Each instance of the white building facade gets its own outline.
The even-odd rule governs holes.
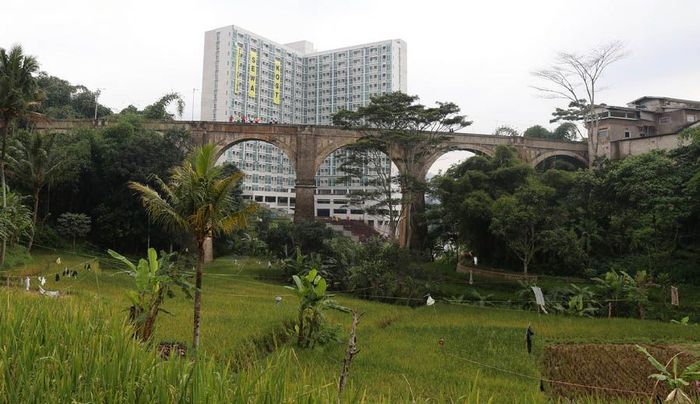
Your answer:
[[[395,39],[325,51],[316,51],[309,41],[280,44],[236,26],[229,26],[205,32],[202,93],[202,120],[259,123],[277,123],[323,125],[332,125],[332,114],[342,109],[353,110],[370,103],[370,96],[397,91],[407,92],[407,47],[404,41]],[[273,145],[251,141],[234,146],[225,152],[223,158],[234,163],[247,174],[244,183],[244,197],[265,203],[271,207],[293,212],[294,204],[294,171],[287,156]],[[334,216],[375,222],[356,207],[343,206],[349,192],[363,185],[361,180],[353,184],[340,184],[338,167],[344,151],[340,150],[327,157],[320,169],[316,179],[317,190],[316,209],[317,216]],[[391,169],[391,164],[387,159],[387,169]]]

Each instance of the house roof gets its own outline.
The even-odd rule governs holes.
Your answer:
[[[679,102],[683,103],[700,104],[700,101],[696,100],[691,100],[675,98],[670,97],[650,96],[643,96],[629,103],[630,104],[637,104],[643,102],[641,101],[650,100],[662,100]]]

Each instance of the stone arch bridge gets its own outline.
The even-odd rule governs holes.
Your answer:
[[[198,121],[150,121],[145,123],[146,128],[158,131],[177,129],[190,131],[196,144],[215,144],[220,155],[234,145],[245,141],[256,140],[272,144],[284,151],[294,166],[296,173],[296,192],[295,221],[306,220],[313,220],[315,213],[314,203],[315,185],[315,176],[319,167],[328,155],[340,148],[356,142],[359,138],[372,134],[371,130],[350,130],[331,126],[250,124]],[[586,142],[571,142],[480,134],[451,132],[444,134],[449,137],[423,164],[419,172],[415,173],[417,178],[424,178],[432,164],[445,153],[454,150],[465,150],[485,155],[492,156],[497,146],[502,145],[514,146],[520,158],[534,167],[550,158],[563,156],[578,161],[582,167],[588,167],[588,146]],[[54,132],[67,132],[82,128],[94,128],[107,127],[113,124],[110,120],[53,120],[55,121],[37,123],[36,129]],[[394,162],[398,159],[390,151],[389,156]]]

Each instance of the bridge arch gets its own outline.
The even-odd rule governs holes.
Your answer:
[[[289,142],[284,137],[277,137],[261,134],[249,134],[244,133],[240,134],[236,134],[232,136],[228,136],[224,139],[220,140],[209,141],[209,143],[215,143],[217,150],[216,156],[217,160],[227,151],[233,147],[239,144],[250,141],[258,141],[273,145],[284,153],[290,161],[295,169],[296,171],[296,151],[294,145]]]
[[[433,153],[426,159],[425,164],[418,176],[418,178],[425,179],[430,169],[440,158],[448,153],[456,151],[464,151],[473,153],[476,155],[480,155],[489,157],[493,157],[494,153],[492,149],[479,145],[456,145],[445,148],[440,148]]]
[[[377,202],[353,198],[353,192],[365,189],[367,183],[357,182],[354,177],[351,183],[345,184],[337,184],[337,178],[345,175],[339,169],[345,156],[344,151],[359,139],[343,138],[323,146],[317,160],[315,175],[316,194],[314,212],[317,217],[336,216],[364,222],[376,228],[385,225],[385,218],[371,212],[370,206]],[[379,150],[375,150],[378,154],[370,156],[370,162],[367,166],[367,173],[369,178],[377,170],[382,169],[382,173],[388,173],[395,174],[398,170],[395,163],[388,154]]]
[[[252,202],[266,205],[268,208],[292,215],[296,207],[295,191],[297,179],[296,163],[294,157],[268,139],[260,137],[241,137],[228,143],[223,147],[218,147],[217,163],[230,162],[245,174],[242,185],[243,198]]]
[[[536,157],[532,160],[531,165],[534,168],[547,160],[551,158],[562,157],[566,157],[571,159],[579,163],[582,168],[588,167],[588,160],[579,154],[571,151],[563,150],[553,150],[541,154]]]

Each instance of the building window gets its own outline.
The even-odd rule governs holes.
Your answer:
[[[625,129],[624,134],[624,138],[630,138],[630,131],[629,129]]]
[[[694,115],[687,115],[687,123],[692,123],[696,122],[697,117]]]
[[[606,128],[607,129],[602,129],[598,130],[598,136],[601,137],[607,137],[608,135],[608,129]]]

